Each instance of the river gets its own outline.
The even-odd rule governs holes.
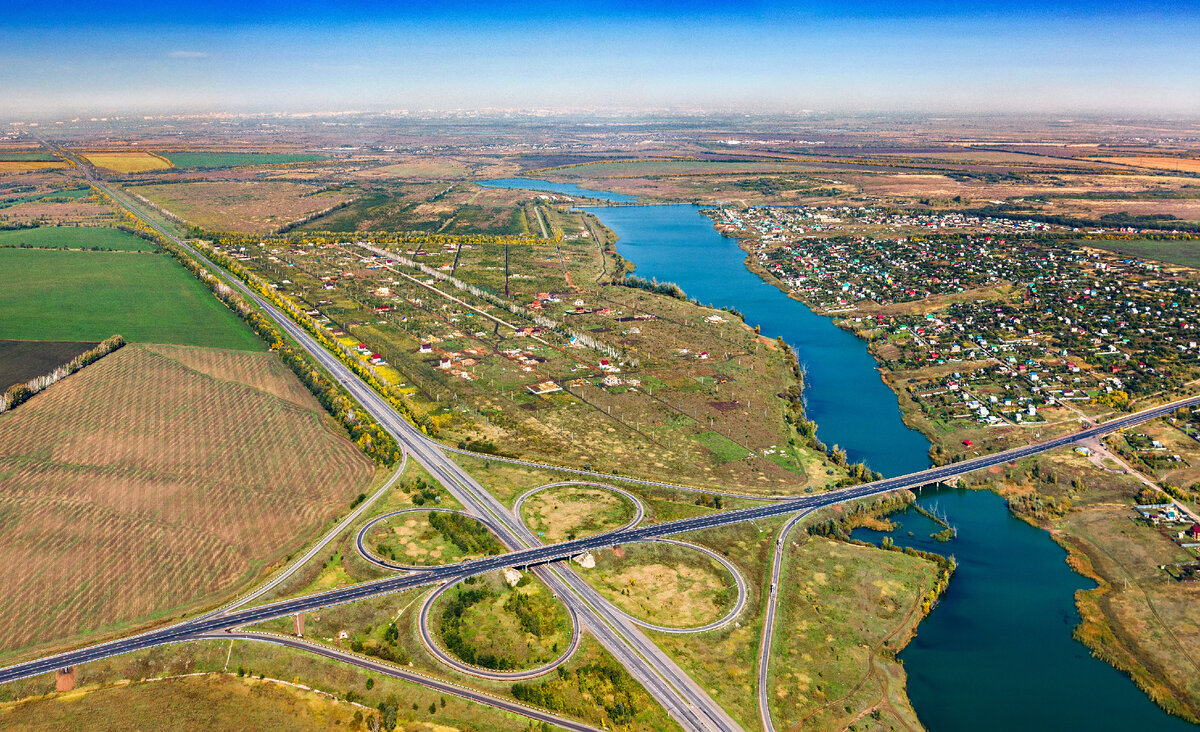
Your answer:
[[[897,544],[956,556],[958,570],[937,608],[920,624],[916,638],[900,655],[908,675],[908,694],[922,722],[932,731],[1031,729],[1154,730],[1195,729],[1191,725],[1162,711],[1125,676],[1096,658],[1071,636],[1080,619],[1074,605],[1074,591],[1093,585],[1065,565],[1065,552],[1046,533],[1011,516],[1003,500],[990,492],[943,489],[923,493],[918,502],[945,515],[959,531],[958,538],[942,544],[929,537],[940,528],[911,510],[894,517],[900,525],[892,534]],[[620,237],[616,247],[642,277],[674,282],[699,302],[735,308],[767,337],[783,337],[806,367],[806,411],[823,441],[844,447],[849,457],[889,476],[928,468],[928,440],[902,422],[896,395],[885,385],[864,343],[753,274],[744,265],[745,253],[691,205],[586,207]],[[557,185],[523,180],[523,187],[569,193]],[[877,542],[881,535],[860,529],[854,536]]]

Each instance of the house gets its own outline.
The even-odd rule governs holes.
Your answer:
[[[372,354],[370,358],[370,362],[375,365],[382,365],[386,363],[383,357],[379,354]]]
[[[1200,524],[1195,524],[1197,525],[1193,525],[1189,531],[1189,537],[1193,540],[1200,540]]]
[[[432,344],[426,343],[422,343],[419,348],[419,353],[432,353]]]
[[[453,365],[452,361],[449,357],[440,359],[438,368],[444,370],[450,369]]]
[[[623,382],[621,378],[613,375],[607,375],[603,380],[602,384],[606,387],[613,387],[622,385]]]
[[[601,359],[599,362],[599,368],[603,371],[612,372],[616,372],[620,370],[612,365],[610,361]]]
[[[552,381],[548,380],[526,387],[530,392],[536,395],[542,395],[562,390],[560,386]]]

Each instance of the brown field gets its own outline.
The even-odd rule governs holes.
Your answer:
[[[343,193],[317,193],[318,187],[286,182],[195,182],[166,185],[143,186],[129,189],[189,222],[212,231],[253,233],[267,233],[311,214],[331,207],[348,199]]]
[[[599,488],[587,486],[568,486],[548,489],[532,496],[524,503],[522,512],[528,526],[542,537],[545,543],[554,543],[573,538],[580,538],[616,528],[633,518],[634,508],[627,499],[619,494]]]
[[[52,169],[66,167],[67,163],[60,161],[47,161],[43,162],[31,161],[0,161],[0,173],[21,172]]]
[[[1190,199],[1122,200],[1058,199],[1054,201],[1056,205],[1080,210],[1087,215],[1098,217],[1110,213],[1123,212],[1138,216],[1161,214],[1171,215],[1184,220],[1200,220],[1200,198]]]
[[[0,622],[0,658],[6,660],[165,619],[184,610],[216,602],[256,578],[300,546],[368,484],[373,466],[344,438],[333,433],[318,405],[268,353],[230,352],[188,348],[127,346],[0,418],[0,554],[6,557],[0,576],[8,601]]]
[[[1118,157],[1104,157],[1090,158],[1091,160],[1152,169],[1178,171],[1193,173],[1200,173],[1200,159],[1181,158],[1158,156],[1120,156]]]
[[[468,165],[451,158],[438,158],[408,157],[395,162],[378,167],[367,168],[356,173],[357,177],[370,178],[434,178],[443,180],[466,177],[470,171]]]
[[[104,152],[102,153],[85,153],[85,158],[95,166],[123,173],[134,173],[173,168],[169,161],[159,156],[145,152]]]

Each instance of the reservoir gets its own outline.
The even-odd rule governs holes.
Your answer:
[[[1157,730],[1195,729],[1191,725],[1162,711],[1129,680],[1071,637],[1078,619],[1073,592],[1093,585],[1065,565],[1065,552],[1043,531],[1012,517],[1003,499],[990,492],[944,489],[924,491],[919,503],[944,515],[958,530],[958,537],[943,544],[929,537],[941,528],[912,510],[897,515],[896,544],[955,556],[959,568],[937,608],[920,625],[916,637],[900,655],[908,675],[908,693],[921,721],[933,732],[1028,729]],[[806,367],[806,411],[824,442],[842,446],[852,459],[890,476],[928,468],[928,440],[902,423],[896,396],[883,382],[864,343],[748,271],[736,241],[721,236],[694,205],[587,207],[619,237],[617,248],[643,278],[674,282],[700,303],[732,307],[769,337],[783,337]],[[858,529],[854,537],[878,543],[880,534]],[[547,189],[540,181],[522,181],[525,188]]]

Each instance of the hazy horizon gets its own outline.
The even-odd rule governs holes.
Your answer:
[[[1172,3],[1064,2],[1051,9],[1027,0],[1000,3],[964,1],[947,10],[931,0],[918,0],[898,10],[883,2],[741,3],[579,3],[566,7],[538,0],[517,5],[450,2],[428,9],[364,0],[332,6],[307,0],[293,2],[184,4],[171,0],[153,4],[131,0],[98,8],[16,2],[0,31],[0,79],[7,119],[156,114],[491,109],[675,109],[772,113],[821,112],[1200,115],[1200,50],[1190,41],[1200,29],[1200,10],[1172,8]]]

